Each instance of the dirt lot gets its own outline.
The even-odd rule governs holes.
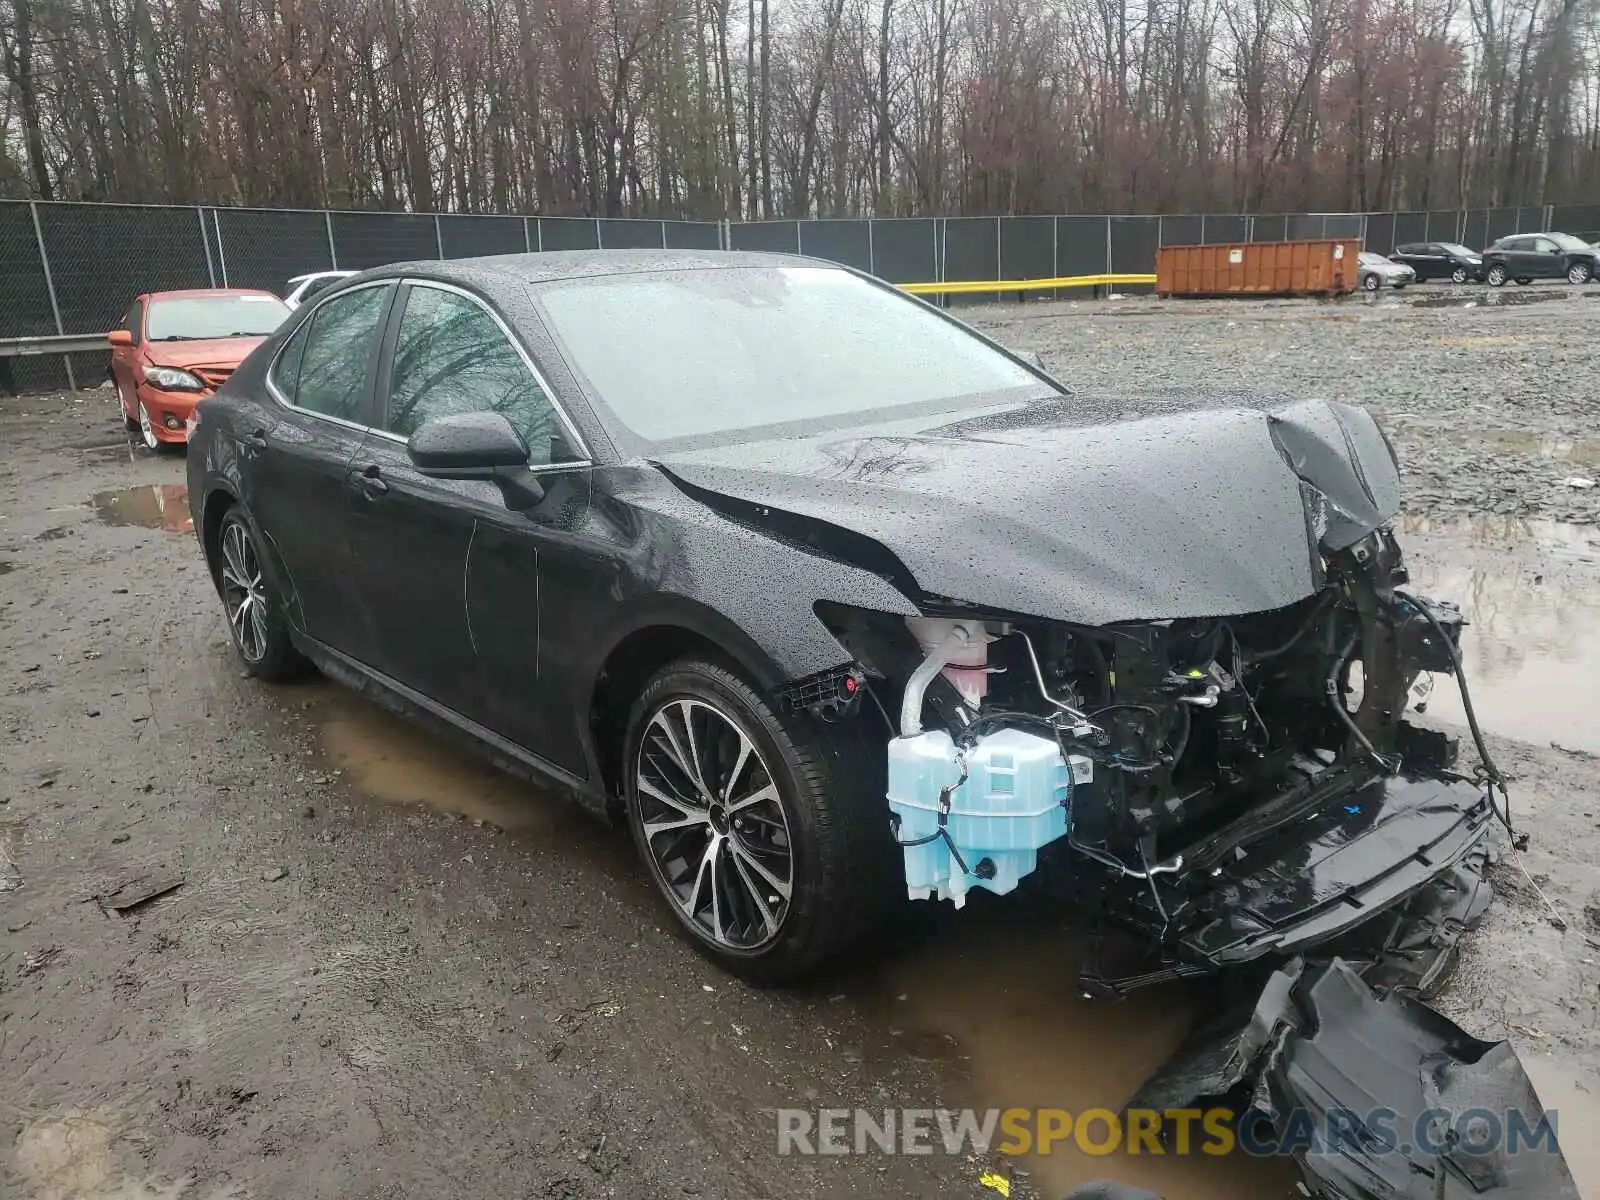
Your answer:
[[[622,836],[492,772],[325,683],[270,688],[240,678],[185,516],[181,459],[128,448],[109,392],[0,400],[0,1063],[0,1195],[26,1197],[654,1197],[993,1196],[976,1182],[985,1165],[957,1157],[778,1158],[774,1107],[1115,1106],[1181,1040],[1196,994],[1144,995],[1114,1006],[1075,999],[1076,941],[1065,917],[1023,894],[956,913],[916,912],[838,976],[805,992],[753,992],[716,973],[669,929]],[[1368,402],[1397,436],[1414,490],[1404,525],[1420,581],[1467,606],[1475,694],[1533,846],[1496,870],[1499,898],[1441,1006],[1478,1035],[1512,1038],[1566,1130],[1600,1116],[1600,873],[1593,864],[1600,817],[1600,512],[1593,492],[1563,481],[1594,473],[1600,404],[1590,378],[1600,303],[1563,290],[1544,302],[1459,308],[1380,303],[1165,306],[1145,299],[977,310],[969,315],[1084,387],[1257,386]],[[1056,1156],[1017,1163],[1016,1196],[1057,1196],[1084,1178],[1114,1175],[1162,1188],[1172,1200],[1294,1196],[1289,1172],[1262,1162]],[[1586,1195],[1600,1197],[1600,1154],[1566,1138]],[[1441,686],[1432,712],[1446,722],[1459,714]],[[173,889],[119,912],[145,890]]]

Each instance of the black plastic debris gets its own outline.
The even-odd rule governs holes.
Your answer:
[[[1299,958],[1272,974],[1242,1025],[1219,1020],[1206,1028],[1129,1102],[1129,1108],[1170,1109],[1224,1105],[1241,1114],[1240,1127],[1264,1121],[1279,1145],[1292,1151],[1312,1195],[1327,1200],[1436,1200],[1477,1196],[1506,1200],[1579,1200],[1576,1187],[1554,1137],[1542,1138],[1547,1116],[1511,1045],[1474,1039],[1442,1015],[1399,990],[1380,997],[1350,963],[1337,959],[1312,966]],[[1513,1153],[1513,1127],[1522,1135]]]

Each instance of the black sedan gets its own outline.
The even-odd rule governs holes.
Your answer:
[[[1458,243],[1430,243],[1399,244],[1389,257],[1393,261],[1409,267],[1415,272],[1417,280],[1447,279],[1457,284],[1483,280],[1485,274],[1482,256]]]
[[[202,406],[187,461],[195,527],[246,670],[276,680],[312,665],[629,825],[653,882],[688,936],[732,971],[770,981],[809,971],[866,930],[890,900],[1007,892],[1034,871],[1068,887],[1150,953],[1125,979],[1100,973],[1095,986],[1125,988],[1283,954],[1416,914],[1428,930],[1458,927],[1425,909],[1473,873],[1492,806],[1449,769],[1448,745],[1402,720],[1418,673],[1457,671],[1458,613],[1404,591],[1405,569],[1389,523],[1399,507],[1399,470],[1388,442],[1366,411],[1330,402],[1221,395],[1082,396],[928,304],[845,268],[791,256],[593,251],[398,265],[348,279],[309,301]]]

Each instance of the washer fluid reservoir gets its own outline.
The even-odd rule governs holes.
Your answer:
[[[1014,890],[1021,878],[1036,869],[1038,849],[1066,834],[1072,789],[1092,783],[1093,765],[1089,758],[1074,754],[1064,761],[1057,742],[1019,729],[1004,729],[982,737],[964,751],[966,779],[962,781],[962,754],[946,731],[936,730],[890,740],[888,751],[888,803],[898,820],[897,837],[903,848],[908,895],[913,899],[940,897],[963,907],[967,893],[974,885],[1001,894]],[[944,837],[940,835],[940,794],[952,787]]]

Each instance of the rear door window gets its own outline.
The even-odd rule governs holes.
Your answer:
[[[273,381],[288,401],[305,410],[357,424],[366,424],[366,403],[373,355],[392,286],[365,287],[322,303],[287,343],[274,367]]]

